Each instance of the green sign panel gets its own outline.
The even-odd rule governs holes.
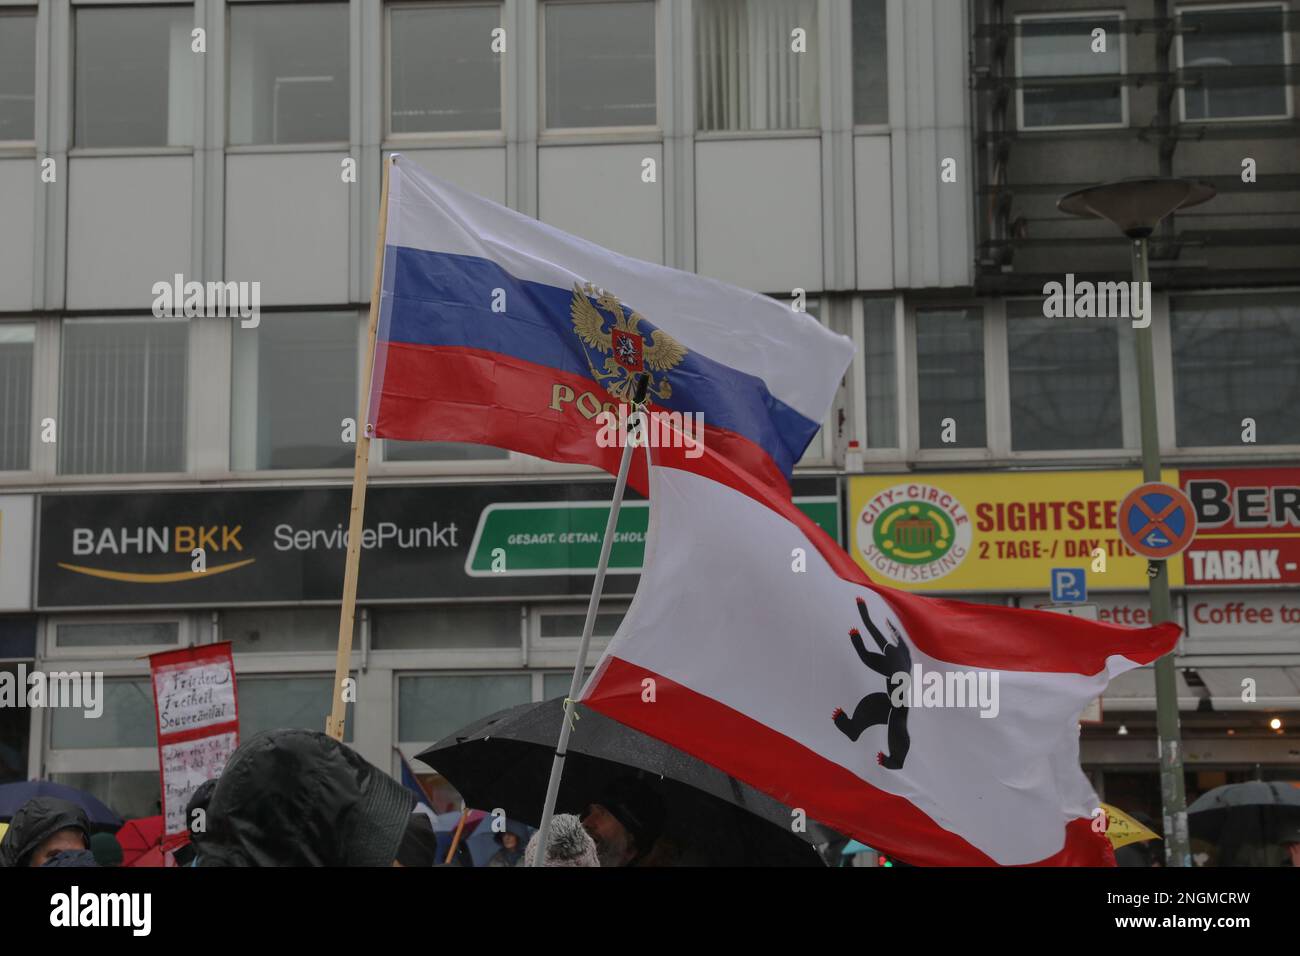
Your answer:
[[[609,502],[534,503],[495,503],[482,510],[465,569],[470,576],[512,575],[516,576],[594,574],[609,513]],[[623,502],[608,567],[611,573],[639,571],[642,566],[649,513],[648,501]],[[837,498],[831,497],[796,498],[793,502],[838,542],[839,515]]]

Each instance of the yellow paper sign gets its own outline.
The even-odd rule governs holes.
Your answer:
[[[1107,823],[1106,835],[1110,841],[1114,850],[1131,843],[1162,839],[1158,835],[1118,808],[1103,803],[1101,806],[1106,815]]]
[[[1047,591],[1053,568],[1085,568],[1089,590],[1146,589],[1147,560],[1130,552],[1117,531],[1117,508],[1127,493],[1144,481],[1140,470],[1118,471],[955,473],[852,477],[849,488],[850,522],[848,549],[874,582],[911,591]],[[1183,585],[1182,561],[1168,562],[1171,587]],[[1177,487],[1178,471],[1165,470],[1161,479]]]

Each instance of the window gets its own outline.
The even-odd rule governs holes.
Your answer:
[[[1281,4],[1223,8],[1190,8],[1179,12],[1179,62],[1190,85],[1180,86],[1183,120],[1188,121],[1235,119],[1283,118],[1290,115],[1286,69],[1286,35]]]
[[[403,676],[398,679],[398,736],[402,742],[434,742],[478,719],[488,716],[502,709],[528,702],[532,699],[532,676],[521,673],[464,676]]]
[[[74,143],[81,147],[134,147],[187,146],[193,143],[195,69],[202,56],[191,51],[191,34],[195,19],[193,7],[165,6],[131,7],[75,7],[75,38]]]
[[[983,315],[979,307],[918,310],[915,326],[920,448],[983,448],[986,443],[986,434]],[[956,441],[943,442],[944,419],[954,419]]]
[[[867,447],[874,449],[899,448],[897,395],[898,391],[894,300],[890,298],[870,298],[863,300],[864,327],[863,332],[867,429]]]
[[[1019,18],[1019,75],[1025,80],[1020,92],[1020,128],[1071,128],[1095,126],[1121,126],[1127,122],[1125,89],[1121,78],[1124,70],[1124,40],[1122,19],[1117,13],[1085,16]],[[1093,37],[1094,30],[1104,30],[1105,52],[1093,52],[1100,40]],[[1052,78],[1053,82],[1036,85],[1031,82],[1035,78]]]
[[[500,26],[501,6],[495,3],[486,5],[393,6],[389,8],[389,132],[394,134],[500,130],[501,126],[501,55],[492,51],[492,31]]]
[[[80,648],[94,648],[99,649],[107,647],[175,645],[179,643],[180,622],[173,622],[61,623],[56,624],[56,644],[59,649]]]
[[[34,140],[35,102],[36,42],[35,38],[36,18],[35,10],[0,10],[0,142],[24,142]]]
[[[184,471],[186,464],[186,400],[188,361],[188,324],[182,320],[65,320],[62,331],[58,468],[60,474],[113,474]]]
[[[96,717],[86,715],[85,709],[77,707],[50,708],[50,746],[55,749],[86,749],[156,747],[156,716],[152,686],[149,678],[109,678],[102,682],[102,713]]]
[[[503,648],[518,649],[521,645],[521,612],[518,605],[504,604],[481,607],[451,606],[410,609],[379,608],[372,611],[372,646],[375,650],[440,649],[488,649]]]
[[[0,471],[27,470],[30,466],[34,340],[35,327],[30,323],[18,324],[0,324]]]
[[[655,4],[646,0],[632,2],[554,2],[545,4],[545,101],[546,126],[550,129],[608,127],[653,126],[657,123],[655,43]]]
[[[853,68],[854,74],[854,121],[856,125],[886,124],[889,120],[887,74],[886,0],[853,0],[852,15]]]
[[[1171,325],[1177,442],[1180,447],[1241,446],[1242,420],[1248,417],[1255,420],[1259,444],[1300,444],[1300,322],[1300,305],[1293,296],[1194,296],[1171,301]]]
[[[262,732],[282,728],[322,730],[332,707],[333,678],[329,676],[259,677],[237,677],[237,693],[241,743]],[[356,719],[356,707],[351,703],[346,703],[345,743],[352,741]]]
[[[737,130],[807,129],[820,127],[818,80],[820,67],[817,46],[817,0],[695,0],[697,126],[702,131]],[[795,29],[805,30],[806,52],[795,52]]]
[[[229,127],[228,140],[231,145],[345,142],[349,139],[349,15],[347,3],[309,3],[233,4],[229,6],[229,62],[228,79]]]
[[[1074,449],[1122,449],[1123,445],[1118,326],[1114,318],[1047,318],[1042,315],[1042,302],[1009,302],[1007,327],[1012,449],[1016,451],[1040,451]]]
[[[581,639],[586,617],[586,606],[581,608],[565,609],[541,608],[538,615],[538,636],[543,639],[567,639],[575,642]],[[603,602],[597,612],[593,628],[593,638],[600,644],[613,637],[627,611],[628,604]]]
[[[571,688],[572,674],[572,668],[567,671],[543,674],[543,681],[542,700],[549,700],[559,697],[567,697]],[[582,679],[584,684],[593,672],[593,668],[586,668]]]
[[[234,323],[232,390],[232,468],[239,470],[346,468],[354,462],[355,445],[344,442],[342,420],[358,415],[358,318],[353,312],[321,315],[263,315],[257,329],[245,329]]]
[[[262,609],[230,610],[222,612],[221,625],[221,640],[230,641],[234,653],[265,652],[333,652],[337,650],[340,613],[336,608],[297,608],[293,609]],[[360,648],[360,642],[354,630],[354,648]]]
[[[0,784],[22,781],[28,779],[28,754],[30,735],[30,719],[32,708],[24,706],[0,706]],[[14,687],[19,694],[25,693],[24,686],[20,681],[17,663],[2,663],[0,667],[0,679]],[[21,675],[21,680],[26,681],[30,668],[30,662]]]
[[[509,460],[510,452],[505,449],[470,443],[448,442],[412,442],[387,439],[384,442],[384,460],[391,462],[401,461],[406,462],[493,460]]]
[[[161,811],[160,776],[158,769],[146,771],[75,772],[51,773],[50,778],[53,782],[65,785],[92,795],[114,810],[125,820],[159,815]]]

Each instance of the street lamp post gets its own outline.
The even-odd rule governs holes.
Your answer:
[[[1070,215],[1106,219],[1119,228],[1132,242],[1132,269],[1135,282],[1149,283],[1147,240],[1159,222],[1174,211],[1205,202],[1215,195],[1214,188],[1206,184],[1173,178],[1148,178],[1107,183],[1072,192],[1058,200],[1059,210]],[[1167,866],[1191,866],[1175,668],[1172,652],[1154,662],[1163,822]],[[1144,482],[1161,481],[1160,445],[1156,410],[1154,364],[1151,328],[1152,301],[1148,295],[1146,322],[1135,326],[1140,421]],[[1151,560],[1148,566],[1151,623],[1156,624],[1173,619],[1166,560]]]

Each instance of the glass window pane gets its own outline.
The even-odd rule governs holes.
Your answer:
[[[1119,76],[1123,71],[1121,21],[1117,16],[1094,16],[1083,19],[1028,19],[1020,21],[1020,72],[1023,77]],[[1036,87],[1027,84],[1023,90],[1022,126],[1026,128],[1117,124],[1123,122],[1123,87],[1119,81],[1110,80],[1094,83]],[[1106,30],[1106,52],[1093,52],[1092,30],[1099,28]]]
[[[754,130],[816,128],[820,126],[817,0],[695,0],[695,17],[697,125],[700,130]],[[796,29],[804,29],[807,43],[805,52],[795,52],[792,33]]]
[[[97,717],[87,717],[84,709],[66,707],[50,708],[51,747],[57,749],[156,747],[156,719],[151,681],[147,678],[113,678],[102,681],[102,713]]]
[[[499,4],[479,6],[389,7],[389,83],[390,133],[411,133],[486,130],[501,130],[501,55],[491,51],[492,31],[501,25]]]
[[[53,782],[69,786],[90,794],[111,808],[124,820],[155,816],[161,813],[160,775],[157,770],[144,771],[78,772],[53,773],[49,776]]]
[[[544,674],[542,700],[550,700],[557,697],[566,697],[571,689],[572,670],[567,671]],[[590,676],[594,668],[587,668],[583,675],[583,684]]]
[[[340,614],[338,610],[326,608],[299,608],[295,609],[263,609],[229,610],[222,612],[221,625],[221,638],[231,642],[234,653],[259,652],[334,652],[337,647]],[[354,630],[354,647],[360,647],[359,641]]]
[[[921,448],[983,448],[986,442],[983,330],[983,314],[979,308],[918,310],[916,321],[916,338],[920,441]],[[943,419],[955,419],[956,442],[942,442]]]
[[[107,623],[103,622],[58,624],[56,628],[56,643],[60,648],[83,647],[105,647],[143,645],[160,645],[177,644],[179,640],[179,622],[127,622]]]
[[[432,648],[463,649],[519,648],[521,644],[521,612],[518,605],[503,604],[482,607],[448,606],[413,609],[395,609],[379,608],[372,610],[372,647],[377,650],[420,649]]]
[[[888,123],[886,0],[854,0],[852,11],[853,66],[854,74],[854,122],[859,125]]]
[[[655,4],[651,2],[546,3],[545,5],[545,41],[546,125],[550,129],[616,126],[654,126],[657,122],[655,47]]]
[[[1256,421],[1259,444],[1300,444],[1300,302],[1269,296],[1209,296],[1174,299],[1171,308],[1177,445],[1184,447],[1213,446],[1241,446],[1242,418],[1249,417]]]
[[[1118,329],[1115,319],[1043,318],[1041,303],[1009,304],[1007,325],[1012,439],[1012,450],[1025,451],[1072,449],[1117,449],[1123,446]]]
[[[879,449],[899,448],[897,399],[898,393],[894,299],[864,299],[864,348],[867,427],[867,447]]]
[[[229,139],[230,145],[341,142],[349,140],[349,16],[347,3],[240,4],[229,5],[229,69],[228,73]]]
[[[539,633],[541,638],[581,638],[586,616],[585,611],[579,611],[555,613],[544,611],[539,615]],[[593,638],[609,638],[614,635],[626,612],[626,606],[611,608],[603,606],[597,613],[593,628]]]
[[[190,49],[195,16],[193,7],[110,7],[79,7],[75,9],[75,145],[85,147],[184,146],[193,143],[195,64],[202,59]]]
[[[237,688],[241,744],[259,733],[283,728],[323,730],[332,705],[333,677],[313,676],[284,678],[247,676],[237,678]],[[355,722],[355,706],[349,702],[346,706],[346,724],[344,741],[352,741]]]
[[[30,141],[34,139],[36,46],[35,36],[36,20],[35,12],[26,10],[0,11],[0,141]]]
[[[184,471],[186,464],[186,428],[188,349],[188,325],[185,321],[153,320],[66,320],[62,328],[58,468],[60,474],[111,474]]]
[[[5,706],[0,708],[0,784],[23,781],[28,779],[28,755],[30,736],[30,720],[33,709],[28,707]],[[12,681],[15,688],[19,688],[18,664],[0,664],[0,673],[6,673],[5,682]],[[24,676],[28,673],[25,669]]]
[[[1268,9],[1218,10],[1201,12],[1189,11],[1180,13],[1180,34],[1182,38],[1182,67],[1193,71],[1188,77],[1200,82],[1183,90],[1184,114],[1187,120],[1287,116],[1284,26],[1282,8]],[[1247,83],[1239,76],[1223,75],[1223,69],[1232,67],[1274,67],[1262,76],[1254,72]],[[1210,70],[1205,74],[1194,68]]]
[[[384,460],[389,461],[419,461],[505,460],[509,458],[509,451],[505,449],[470,443],[446,442],[411,442],[388,439],[385,442]]]
[[[412,676],[399,678],[399,739],[403,742],[434,742],[468,724],[502,709],[531,701],[531,675],[513,673],[470,676]]]
[[[342,440],[341,420],[357,416],[358,317],[353,312],[309,316],[263,315],[257,329],[244,329],[234,324],[232,418],[232,468],[243,470],[351,467],[355,448]]]
[[[30,456],[34,347],[34,324],[0,324],[0,471],[27,470],[30,466]]]

